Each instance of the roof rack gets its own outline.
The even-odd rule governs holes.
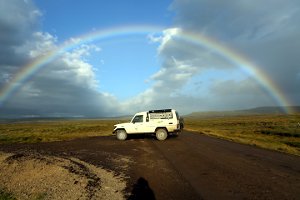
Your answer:
[[[161,109],[159,110],[150,110],[149,113],[158,113],[167,112],[171,112],[172,109]]]

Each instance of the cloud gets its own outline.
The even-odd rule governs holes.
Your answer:
[[[186,29],[193,30],[197,30],[203,34],[207,34],[219,39],[224,40],[232,39],[236,40],[241,38],[249,40],[263,39],[263,38],[282,33],[293,31],[297,26],[296,22],[299,15],[299,3],[293,0],[283,1],[283,0],[274,2],[273,0],[260,1],[258,0],[251,1],[247,0],[243,1],[235,0],[229,2],[217,0],[190,0],[186,1],[182,0],[175,0],[171,6],[171,9],[176,12],[175,20],[177,25]]]
[[[158,56],[161,60],[162,65],[160,71],[152,76],[152,87],[138,97],[134,98],[134,102],[143,102],[150,107],[176,106],[185,113],[193,110],[224,110],[277,105],[276,101],[263,88],[258,82],[254,81],[256,77],[246,74],[240,70],[241,66],[226,59],[212,50],[180,39],[181,34],[187,32],[197,33],[214,39],[246,57],[260,68],[274,83],[274,87],[278,87],[294,106],[300,102],[299,78],[300,70],[299,66],[300,58],[298,54],[300,46],[300,28],[298,24],[300,17],[300,3],[292,0],[284,1],[241,1],[237,0],[231,1],[207,0],[175,0],[170,7],[175,13],[174,28],[165,30],[161,36],[150,38],[152,42],[161,42],[158,51]],[[194,86],[197,81],[200,85]]]
[[[111,94],[99,90],[102,80],[97,80],[94,67],[89,63],[90,53],[101,52],[101,48],[93,45],[80,45],[80,38],[71,38],[67,43],[75,44],[76,48],[60,54],[59,58],[46,64],[43,69],[36,74],[28,81],[0,108],[1,116],[84,116],[88,117],[109,116],[132,113],[143,110],[161,108],[177,108],[182,114],[202,110],[225,110],[277,105],[276,101],[269,95],[255,79],[241,70],[239,65],[213,50],[184,39],[182,35],[189,32],[209,37],[246,57],[254,63],[272,79],[274,83],[293,104],[300,104],[300,70],[299,65],[300,29],[298,25],[300,20],[300,2],[292,0],[279,1],[239,0],[228,1],[212,0],[175,0],[169,8],[175,13],[173,28],[167,28],[160,34],[147,36],[150,42],[158,43],[157,56],[161,65],[159,70],[147,79],[148,89],[125,102],[120,102]],[[42,14],[30,0],[24,1],[13,0],[9,1],[0,0],[0,88],[9,83],[13,77],[25,64],[58,47],[57,38],[51,34],[41,31],[39,21]]]
[[[31,32],[35,27],[36,19],[30,13],[36,12],[31,4],[26,4],[21,1],[9,1],[1,0],[0,3],[0,42],[1,46],[0,51],[0,56],[1,74],[0,85],[2,85],[10,80],[12,76],[18,69],[18,65],[28,61],[27,55],[23,55],[27,52],[20,47],[23,47],[31,36]],[[17,13],[19,14],[12,14]]]
[[[1,63],[7,65],[18,64],[24,61],[25,58],[22,55],[23,52],[19,52],[17,59],[9,59],[11,54],[18,53],[18,47],[23,45],[28,41],[23,39],[25,38],[29,39],[33,30],[38,26],[37,20],[41,13],[33,7],[32,3],[25,3],[21,1],[15,0],[10,1],[0,0],[0,25],[1,29],[0,40],[1,46],[0,51],[0,55]]]
[[[47,117],[70,117],[75,116],[88,117],[111,116],[122,114],[118,108],[119,103],[112,94],[103,93],[98,90],[100,83],[96,80],[94,70],[92,65],[88,63],[88,57],[92,51],[100,52],[100,48],[94,45],[80,45],[69,52],[64,52],[56,59],[45,65],[42,69],[23,85],[19,88],[17,92],[0,107],[1,112],[1,117],[20,117],[24,116]],[[38,58],[42,55],[46,55],[49,51],[57,49],[57,38],[48,33],[38,31],[38,18],[41,14],[39,10],[33,5],[31,1],[1,1],[0,12],[0,41],[5,41],[0,50],[6,53],[0,59],[0,68],[1,72],[0,83],[0,88],[7,84],[11,84],[12,77],[28,62]],[[18,15],[10,15],[16,12],[21,13]]]
[[[22,86],[18,91],[5,105],[6,114],[10,115],[18,113],[19,116],[26,115],[34,113],[34,116],[56,116],[65,117],[76,116],[95,117],[119,114],[117,109],[113,109],[118,106],[117,100],[113,97],[98,91],[99,82],[96,80],[93,68],[84,58],[88,55],[92,48],[85,45],[72,50],[74,51],[64,53],[57,59],[49,63],[39,72]],[[44,40],[35,40],[39,47],[42,46],[53,46],[55,49],[55,44],[50,44],[48,34],[40,35],[39,33],[39,38]],[[30,55],[36,55],[35,50],[33,50]],[[42,51],[36,51],[40,53]]]

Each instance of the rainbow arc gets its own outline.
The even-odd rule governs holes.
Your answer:
[[[45,54],[38,57],[22,67],[18,73],[14,76],[12,80],[3,87],[0,91],[0,106],[6,101],[24,84],[31,78],[41,69],[54,60],[58,58],[65,52],[69,51],[83,44],[91,43],[99,40],[106,40],[111,38],[132,35],[163,34],[164,28],[162,27],[138,25],[140,26],[125,26],[117,27],[91,32],[65,42],[54,50],[50,51]],[[215,40],[197,33],[183,31],[179,31],[179,34],[175,36],[197,45],[199,45],[213,51],[227,59],[245,71],[255,79],[276,102],[280,106],[285,107],[287,113],[293,112],[287,108],[290,106],[289,101],[272,80],[260,67],[250,62],[247,58]]]

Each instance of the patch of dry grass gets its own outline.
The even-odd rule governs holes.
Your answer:
[[[207,118],[194,116],[185,118],[185,129],[188,130],[200,132],[204,134],[213,136],[241,143],[248,144],[292,154],[300,156],[300,114],[296,115],[259,115],[237,116],[211,117]]]

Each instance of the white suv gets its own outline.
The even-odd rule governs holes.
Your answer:
[[[132,119],[130,123],[123,123],[114,125],[114,129],[113,134],[116,134],[118,140],[126,140],[127,134],[131,134],[148,133],[155,134],[158,140],[165,140],[169,134],[178,134],[181,130],[180,119],[179,115],[177,111],[173,109],[164,109],[160,110],[153,110],[142,112],[136,113]]]

